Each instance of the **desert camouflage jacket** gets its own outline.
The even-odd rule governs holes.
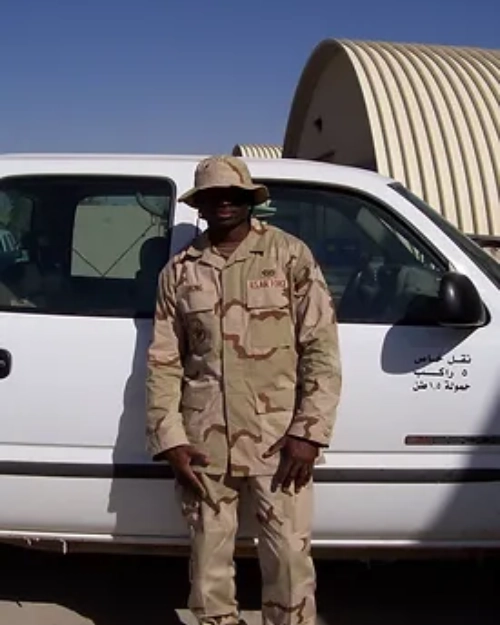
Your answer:
[[[160,274],[153,337],[148,354],[147,401],[147,433],[148,449],[152,456],[175,446],[190,443],[209,456],[210,464],[204,471],[214,474],[227,473],[237,476],[272,474],[276,469],[279,457],[263,458],[263,453],[286,433],[312,440],[324,447],[330,443],[341,386],[341,372],[336,317],[330,295],[322,274],[309,249],[303,242],[279,229],[253,219],[250,233],[228,260],[214,252],[205,232],[186,249],[172,258]]]

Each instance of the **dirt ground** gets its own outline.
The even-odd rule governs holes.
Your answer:
[[[188,590],[188,572],[186,558],[77,555],[64,556],[7,548],[0,548],[0,625],[174,625],[195,623],[185,607]],[[500,576],[500,560],[481,563],[432,561],[418,562],[372,563],[317,561],[319,625],[498,625],[498,580]],[[259,603],[260,581],[258,566],[254,560],[238,561],[237,580],[240,600],[248,625],[260,623]]]

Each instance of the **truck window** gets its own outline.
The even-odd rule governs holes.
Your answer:
[[[0,269],[0,307],[4,310],[26,310],[43,313],[132,317],[149,317],[153,314],[158,274],[168,259],[168,234],[174,190],[172,182],[166,179],[112,176],[22,176],[3,180],[0,184],[0,193],[32,208],[29,218],[6,219],[8,229],[20,243],[20,259]]]
[[[336,305],[339,323],[358,323],[436,325],[436,307],[440,278],[447,269],[446,263],[411,230],[385,207],[378,205],[373,199],[348,191],[285,183],[266,182],[270,190],[271,198],[269,207],[257,207],[257,216],[260,208],[266,221],[287,231],[303,240],[310,248],[322,268]]]
[[[389,187],[398,193],[410,202],[430,219],[481,269],[498,288],[500,288],[500,262],[481,248],[472,238],[464,234],[450,222],[441,216],[438,212],[400,183],[389,183]]]

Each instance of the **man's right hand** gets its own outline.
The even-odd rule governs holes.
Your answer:
[[[199,451],[194,447],[190,445],[181,445],[160,453],[155,459],[168,461],[172,468],[179,483],[185,487],[193,490],[202,497],[205,493],[203,485],[192,468],[192,466],[201,466],[206,467],[209,463],[207,456]]]

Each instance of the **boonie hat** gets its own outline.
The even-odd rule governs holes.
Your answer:
[[[269,199],[269,190],[263,185],[254,184],[247,166],[244,161],[238,157],[230,156],[211,156],[201,161],[198,165],[195,171],[194,182],[194,187],[182,195],[178,201],[183,202],[193,207],[196,207],[196,195],[201,191],[216,188],[236,188],[252,193],[253,205],[259,205],[265,202]]]

